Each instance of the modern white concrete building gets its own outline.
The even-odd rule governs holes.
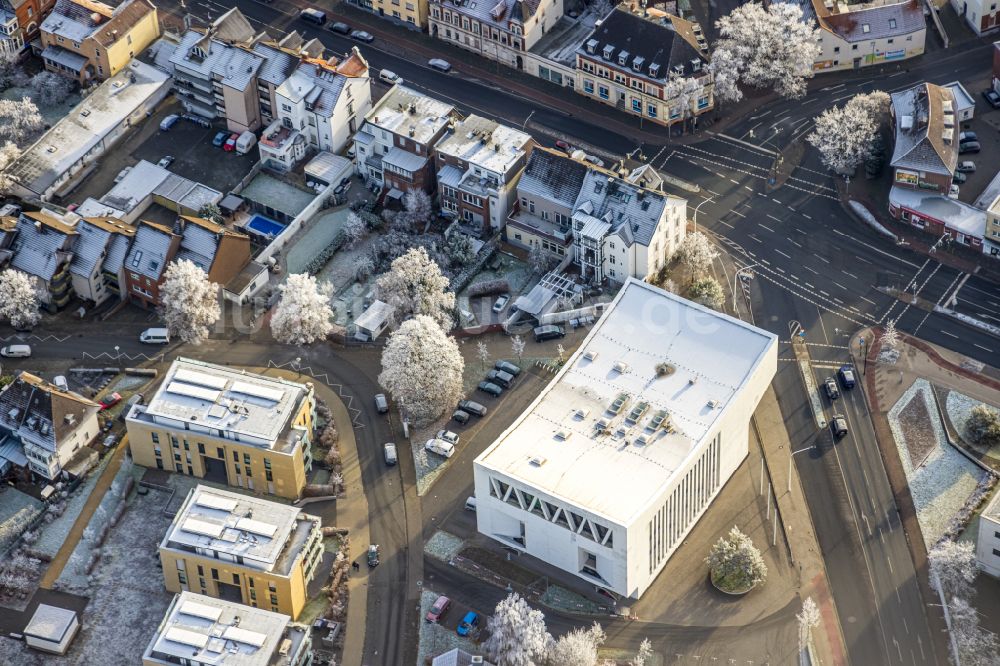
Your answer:
[[[25,640],[28,646],[41,651],[62,655],[66,654],[70,644],[81,627],[75,611],[45,604],[39,604],[24,631]]]
[[[983,511],[980,518],[976,547],[976,559],[981,570],[995,577],[1000,577],[1000,493],[996,493],[992,499]]]
[[[748,421],[776,371],[777,336],[634,279],[628,280],[575,354],[523,414],[474,461],[474,472],[479,532],[625,597],[637,598],[642,595],[748,453]]]

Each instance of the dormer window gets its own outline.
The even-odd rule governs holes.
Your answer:
[[[702,64],[701,60],[697,59],[693,59],[691,62],[691,72],[700,72]]]
[[[888,23],[889,23],[889,28],[892,29],[896,29],[897,25],[897,24],[896,20],[891,18]]]
[[[642,56],[637,56],[633,59],[632,66],[633,70],[638,72],[642,70],[642,67],[645,61]]]
[[[204,50],[200,45],[197,45],[192,48],[192,54],[197,58],[202,59],[202,60],[206,58],[206,54]]]
[[[602,52],[604,59],[611,59],[614,52],[615,48],[614,46],[609,44],[605,46]]]
[[[625,66],[628,60],[629,54],[627,51],[623,51],[619,54],[618,61],[619,65]]]
[[[649,75],[654,78],[659,76],[660,65],[657,63],[651,63],[649,66]]]
[[[595,39],[591,39],[586,42],[585,47],[587,52],[591,54],[595,54],[599,42]]]
[[[862,24],[862,32],[866,34],[870,32],[870,25],[868,24]]]
[[[676,65],[671,68],[673,73],[679,75],[683,75],[684,71],[684,69],[683,65]]]

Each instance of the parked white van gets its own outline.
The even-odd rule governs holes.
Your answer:
[[[402,79],[396,74],[390,70],[386,69],[381,69],[379,76],[380,80],[390,85],[393,85],[398,83],[402,83]]]
[[[64,391],[69,391],[69,386],[66,377],[63,375],[59,375],[54,377],[53,384],[61,390]]]
[[[237,154],[243,155],[248,153],[255,145],[257,141],[256,135],[250,131],[244,131],[239,137],[236,143],[235,147]]]
[[[0,356],[11,358],[26,358],[31,356],[31,347],[28,345],[19,344],[17,345],[11,345],[0,348]]]
[[[150,344],[168,344],[170,340],[169,332],[167,328],[149,328],[141,333],[139,339],[141,343]]]

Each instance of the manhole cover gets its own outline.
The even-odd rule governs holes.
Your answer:
[[[856,618],[853,616],[848,616],[847,621],[852,624],[856,622]]]

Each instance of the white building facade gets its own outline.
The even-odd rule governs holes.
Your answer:
[[[776,371],[777,338],[772,334],[685,300],[636,279],[629,279],[581,346],[539,397],[473,464],[479,532],[624,597],[637,598],[644,593],[748,453],[748,421]]]
[[[997,493],[981,514],[976,545],[976,559],[981,570],[992,576],[1000,578],[1000,493]]]

